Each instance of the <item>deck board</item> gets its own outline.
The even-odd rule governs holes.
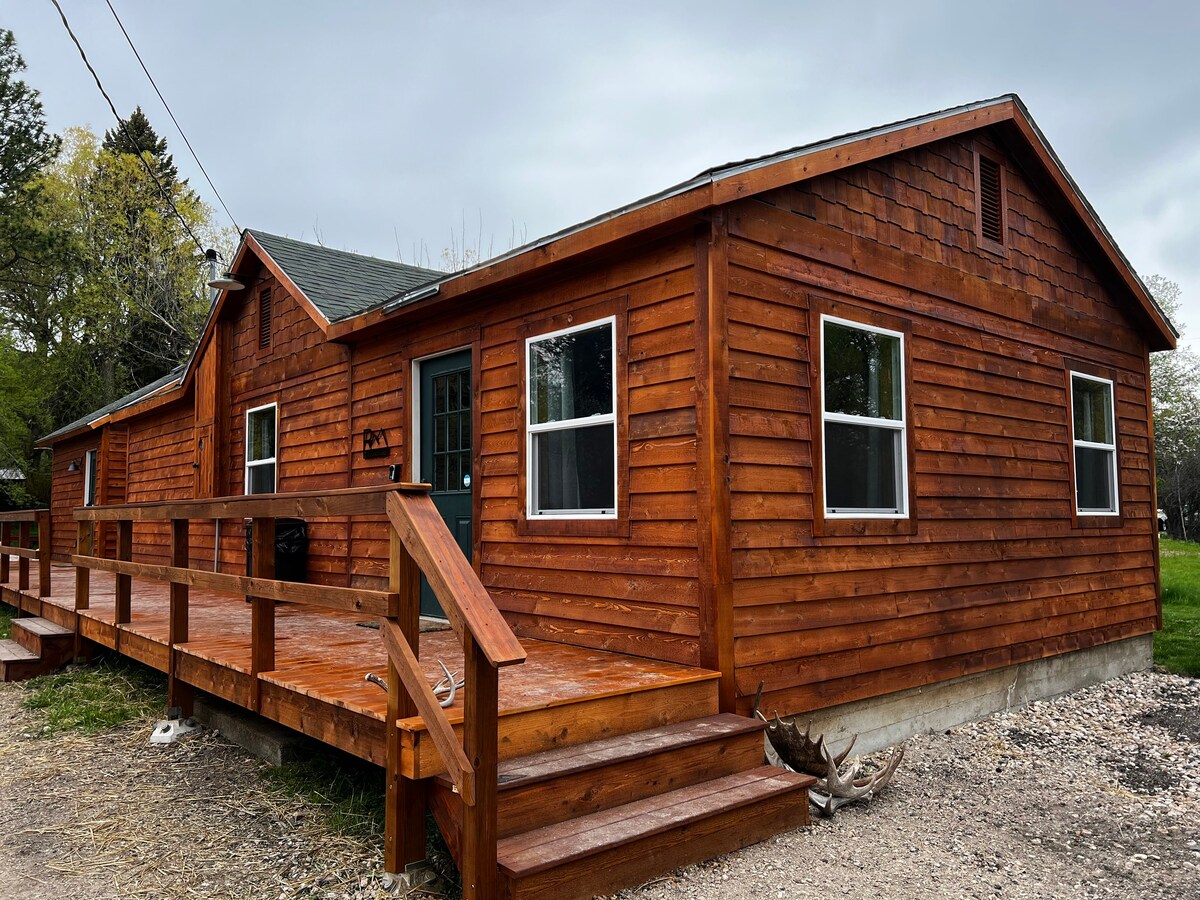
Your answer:
[[[272,689],[259,712],[370,760],[379,758],[387,694],[364,679],[367,673],[386,674],[387,658],[376,629],[363,626],[364,616],[281,602],[276,609],[276,668],[257,677]],[[683,665],[523,637],[528,657],[524,664],[499,670],[499,715],[502,720],[529,714],[663,688],[713,680],[717,673]],[[189,640],[174,647],[180,677],[201,689],[249,707],[251,660],[251,609],[243,597],[192,588],[189,597]],[[130,623],[115,625],[115,577],[94,571],[91,576],[89,609],[78,611],[82,634],[164,671],[168,667],[169,585],[133,578]],[[463,653],[452,630],[425,632],[420,637],[420,662],[431,684],[442,677],[439,659],[454,673],[463,670]],[[52,567],[52,595],[39,603],[59,622],[74,614],[75,568],[68,566]],[[18,597],[15,576],[2,587],[5,601],[39,605],[35,587]],[[461,695],[447,713],[452,724],[461,724],[463,704]],[[420,718],[404,720],[408,731],[423,731]],[[31,585],[37,585],[37,571],[31,571]]]

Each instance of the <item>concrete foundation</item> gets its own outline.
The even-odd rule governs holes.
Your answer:
[[[792,717],[801,728],[811,721],[814,734],[823,734],[835,750],[856,733],[855,754],[866,753],[896,745],[914,735],[945,730],[1002,711],[1086,687],[1126,673],[1151,667],[1153,655],[1153,635],[1143,635],[1078,651],[870,699],[858,701]]]
[[[194,705],[194,718],[211,728],[219,731],[222,736],[272,765],[278,766],[311,758],[318,745],[307,737],[246,710],[213,697],[197,696]]]

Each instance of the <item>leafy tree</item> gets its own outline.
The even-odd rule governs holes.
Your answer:
[[[1182,345],[1178,350],[1155,353],[1151,357],[1151,385],[1154,420],[1155,455],[1160,505],[1167,515],[1167,526],[1172,535],[1185,539],[1195,539],[1200,533],[1200,357],[1188,347]],[[1178,327],[1181,293],[1178,284],[1156,274],[1147,279],[1147,285],[1162,309]]]
[[[35,332],[25,329],[20,312],[46,293],[64,258],[62,234],[44,217],[45,199],[40,183],[42,173],[58,152],[59,140],[48,132],[39,94],[19,77],[25,66],[12,31],[0,30],[0,468],[19,468],[40,494],[46,489],[46,462],[32,453],[32,435],[48,421],[36,387],[44,382],[39,373],[47,338],[44,328]],[[6,488],[9,501],[22,503],[26,498],[20,488]]]

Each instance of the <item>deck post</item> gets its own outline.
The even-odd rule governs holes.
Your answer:
[[[396,720],[417,714],[415,705],[402,684],[396,666],[388,657],[388,703],[386,725],[385,871],[400,875],[411,865],[422,862],[426,857],[425,834],[426,795],[424,782],[405,778],[400,772],[401,736]],[[420,570],[407,551],[395,530],[389,523],[390,546],[389,561],[389,591],[397,597],[389,612],[403,633],[415,655],[419,658]]]
[[[498,671],[490,662],[469,632],[464,638],[465,691],[464,708],[464,750],[475,771],[475,804],[464,808],[462,847],[462,890],[464,900],[490,900],[498,896],[497,842],[498,722]]]
[[[10,576],[10,558],[7,552],[0,551],[0,583],[8,583]],[[0,545],[8,546],[11,539],[11,525],[7,521],[0,524]]]
[[[18,589],[23,592],[28,590],[30,581],[29,560],[27,556],[21,555],[18,560]],[[30,521],[21,521],[18,526],[18,546],[23,550],[30,550],[31,540],[31,534]]]
[[[39,573],[39,597],[46,598],[52,596],[51,566],[52,531],[52,518],[49,510],[43,510],[38,513],[38,551]]]
[[[115,577],[115,613],[114,620],[117,625],[130,623],[131,619],[131,576],[118,573]],[[117,560],[128,562],[132,560],[133,531],[133,520],[119,520],[117,524]]]
[[[168,709],[176,711],[179,718],[192,716],[194,697],[192,686],[181,681],[177,674],[177,645],[189,641],[189,585],[171,582],[170,589],[168,635]],[[190,559],[189,519],[171,519],[170,566],[178,568],[188,568]]]
[[[90,602],[90,567],[77,565],[75,573],[75,632],[74,655],[77,662],[82,656],[82,629],[79,611],[88,609]],[[77,522],[76,554],[82,556],[91,556],[93,531],[90,522],[81,520]]]
[[[261,685],[258,674],[275,670],[275,600],[254,596],[252,602],[251,645],[251,704],[254,711],[260,711]],[[274,517],[259,518],[252,518],[252,576],[256,578],[275,579],[275,542],[276,522]]]

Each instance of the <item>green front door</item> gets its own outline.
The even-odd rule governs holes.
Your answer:
[[[472,556],[472,467],[471,351],[465,350],[420,362],[420,479],[432,485],[432,500],[467,558]],[[422,577],[421,614],[440,617],[445,616],[427,582]]]

